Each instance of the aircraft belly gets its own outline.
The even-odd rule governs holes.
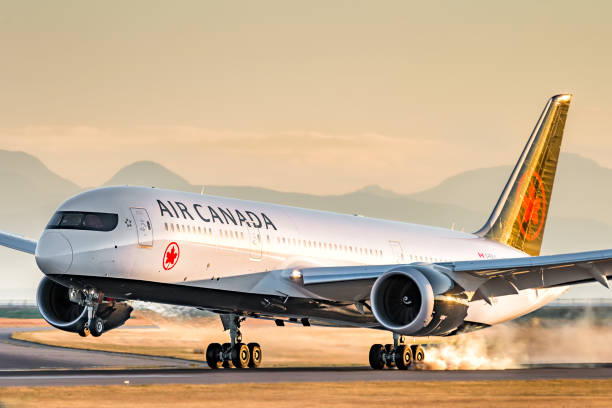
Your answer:
[[[370,312],[366,311],[362,314],[352,303],[317,300],[306,298],[289,297],[280,295],[264,295],[198,287],[189,285],[91,276],[65,275],[51,275],[50,278],[64,285],[78,287],[90,285],[102,290],[105,295],[116,299],[146,301],[185,306],[190,306],[222,313],[233,313],[256,317],[282,317],[307,318],[337,326],[344,326],[378,328],[380,327]]]

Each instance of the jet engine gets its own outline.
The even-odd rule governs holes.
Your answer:
[[[51,325],[61,330],[78,333],[82,331],[88,319],[87,310],[78,291],[61,285],[44,276],[38,287],[37,294],[37,302],[39,310],[44,319]],[[120,326],[124,324],[129,318],[133,308],[124,302],[111,301],[104,299],[98,305],[95,316],[103,321],[103,330],[107,331]]]
[[[398,268],[381,275],[372,286],[370,298],[372,311],[378,322],[385,328],[399,334],[415,336],[430,336],[450,334],[462,325],[467,314],[468,304],[467,297],[463,292],[448,276],[424,265]]]

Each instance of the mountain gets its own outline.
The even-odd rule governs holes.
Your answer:
[[[187,180],[172,172],[165,167],[157,163],[150,161],[138,161],[121,169],[109,180],[104,184],[105,186],[116,185],[137,185],[184,191],[195,191],[193,186],[187,182]]]
[[[67,198],[80,191],[80,187],[50,171],[41,161],[32,156],[22,152],[0,150],[0,190],[4,199],[0,208],[0,229],[31,235],[33,233],[37,235],[57,206]]]
[[[584,218],[593,219],[608,224],[612,224],[612,218],[609,214],[609,204],[612,199],[612,169],[602,167],[592,160],[571,153],[561,153],[551,202],[550,217],[577,218]],[[471,170],[446,179],[438,185],[422,192],[409,195],[414,199],[425,202],[444,203],[463,207],[472,210],[490,212],[502,190],[512,170],[511,166],[499,166],[491,168]]]

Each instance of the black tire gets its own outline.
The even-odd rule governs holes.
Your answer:
[[[206,361],[208,365],[212,369],[217,369],[221,367],[220,355],[222,348],[219,343],[212,343],[208,345],[206,352]]]
[[[257,343],[249,343],[248,346],[250,356],[250,360],[248,366],[250,368],[257,368],[261,365],[262,359],[262,351],[260,345]]]
[[[394,351],[393,349],[393,345],[391,344],[385,344],[384,349],[385,354],[388,356],[392,356]],[[386,365],[389,368],[393,368],[395,367],[395,363],[392,358],[387,358]]]
[[[91,331],[92,336],[97,337],[101,336],[104,331],[104,326],[105,326],[104,322],[101,318],[97,317],[92,320],[90,328],[90,333]]]
[[[376,370],[380,370],[384,368],[385,364],[383,360],[383,353],[384,347],[380,344],[375,344],[371,346],[369,354],[369,361],[371,368]]]
[[[399,370],[407,370],[412,363],[412,351],[411,347],[404,345],[399,345],[395,351],[395,364]]]
[[[228,368],[232,368],[232,364],[231,359],[229,359],[225,356],[231,356],[231,343],[223,343],[222,348],[222,350],[224,358],[222,362],[222,367],[227,369]]]
[[[420,345],[414,345],[410,347],[412,347],[413,361],[416,363],[420,363],[424,361],[425,359],[425,352],[422,346]]]
[[[231,351],[231,360],[235,368],[241,369],[249,367],[250,357],[250,353],[249,348],[246,344],[242,343],[236,343]]]

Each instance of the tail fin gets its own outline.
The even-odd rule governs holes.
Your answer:
[[[475,234],[516,248],[533,256],[539,255],[541,247],[563,134],[572,94],[555,95],[549,100],[538,121],[487,223]]]

